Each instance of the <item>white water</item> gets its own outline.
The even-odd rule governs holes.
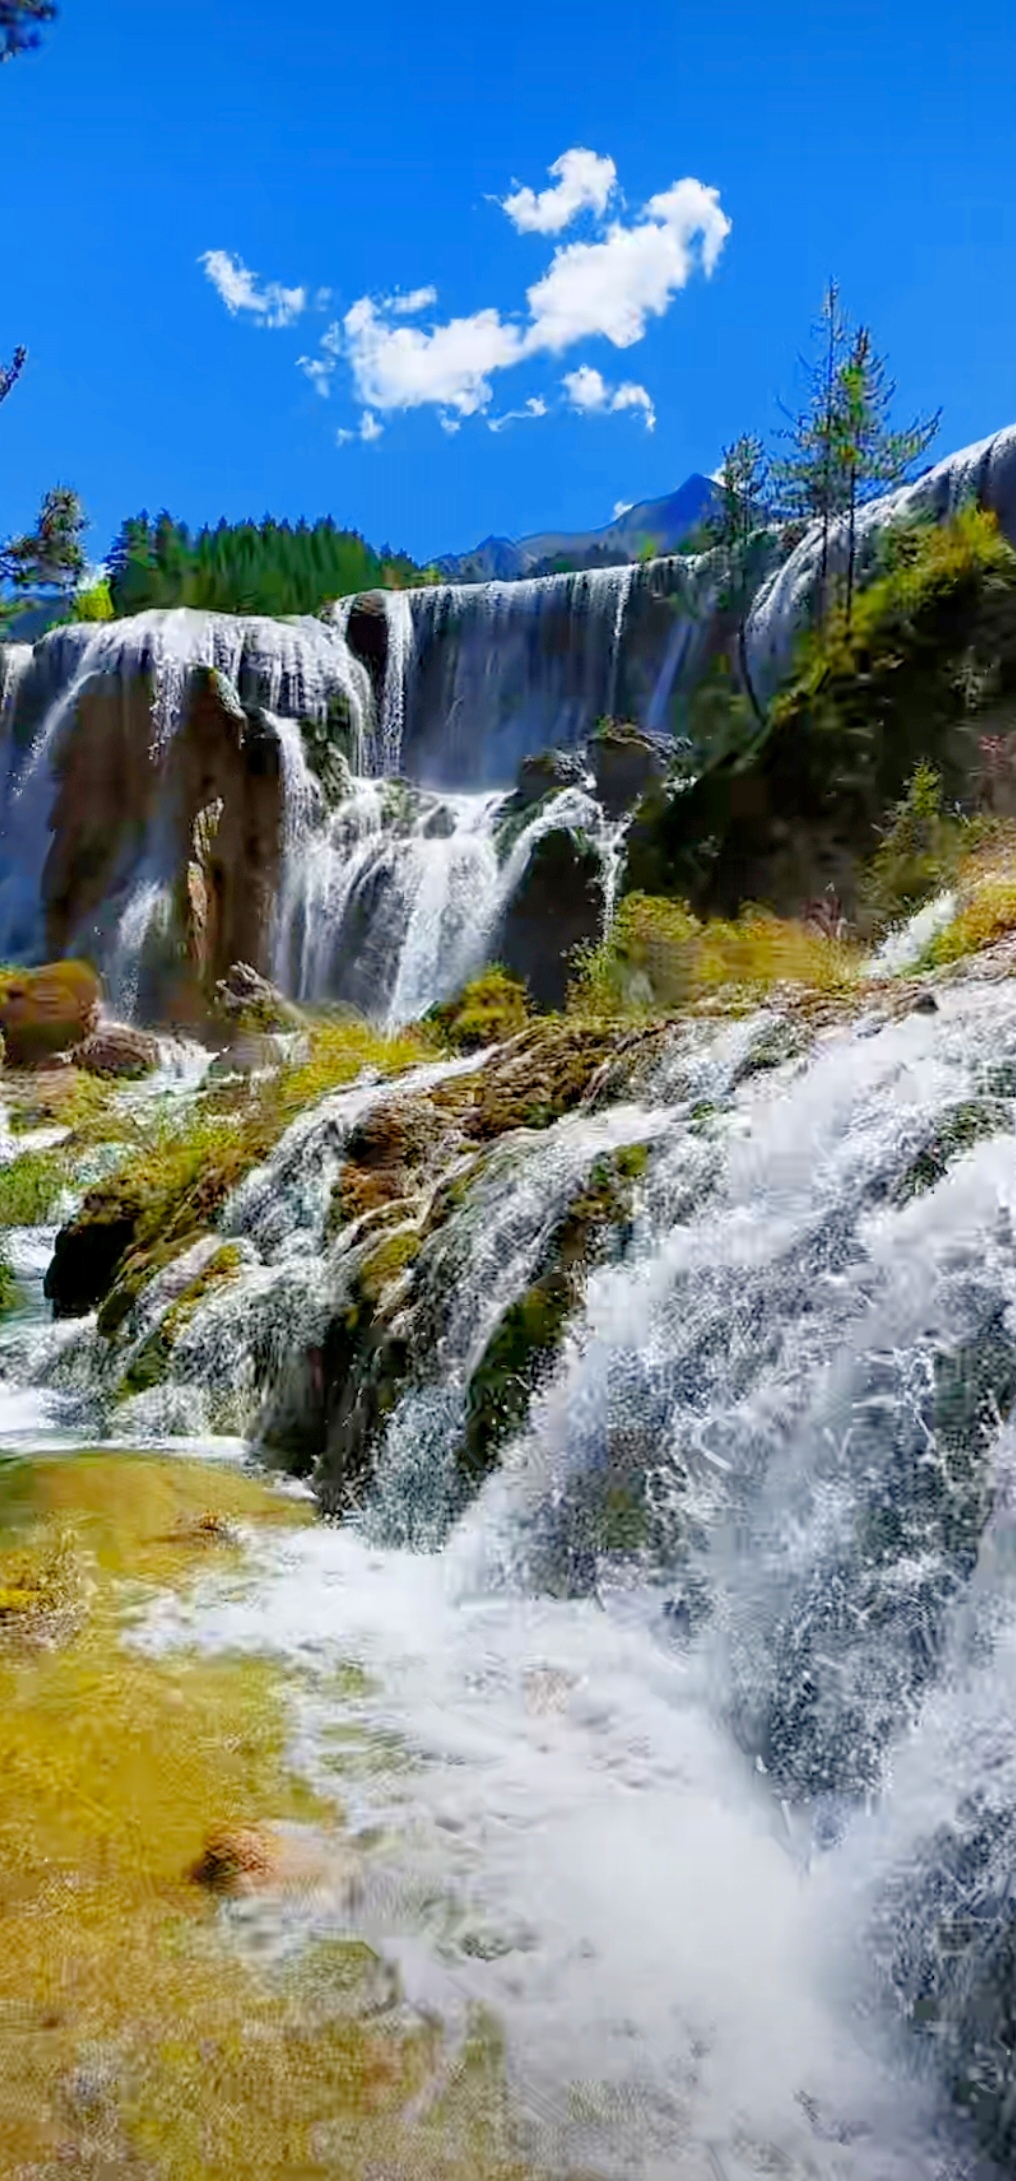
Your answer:
[[[582,830],[598,843],[603,859],[606,897],[612,908],[624,824],[609,825],[589,791],[571,786],[537,806],[501,862],[494,835],[506,801],[497,791],[440,794],[371,778],[355,780],[351,795],[329,814],[306,766],[299,729],[279,721],[285,803],[283,860],[273,965],[278,981],[299,1000],[345,999],[391,1028],[420,1017],[436,1001],[459,989],[487,961],[503,916],[524,874],[533,848],[547,831],[560,827]]]
[[[147,815],[118,802],[109,812],[112,866],[101,924],[70,935],[112,969],[125,1005],[136,995],[144,942],[190,853],[173,776],[174,747],[187,719],[189,697],[198,671],[213,670],[222,678],[224,698],[242,721],[241,702],[267,713],[282,736],[284,765],[300,717],[324,721],[330,699],[341,697],[356,749],[368,747],[373,705],[367,671],[351,654],[340,630],[312,618],[284,621],[181,610],[148,612],[117,623],[56,628],[35,647],[0,648],[0,959],[36,959],[47,952],[45,870],[58,785],[55,768],[65,741],[79,726],[78,705],[83,693],[105,700],[99,711],[105,744],[96,751],[100,779],[121,763],[125,781],[136,774],[138,716],[149,693]]]
[[[374,1681],[353,1712],[370,1763],[337,1781],[354,1830],[383,1827],[389,1847],[368,1859],[363,1928],[401,1960],[410,1995],[451,2012],[476,1997],[498,2009],[535,2148],[608,2175],[734,2181],[957,2181],[985,2171],[941,2097],[930,2048],[905,2035],[884,1990],[872,1936],[886,1879],[934,1865],[930,1835],[992,1764],[996,1795],[1015,1782],[1011,1437],[992,1410],[1016,1336],[1016,1193],[1012,1155],[1016,999],[1010,986],[969,983],[943,989],[937,1014],[837,1031],[799,1060],[779,1018],[679,1032],[631,1102],[499,1145],[465,1203],[427,1245],[416,1271],[433,1311],[429,1380],[396,1408],[359,1528],[318,1530],[271,1546],[246,1592],[166,1605],[146,1640],[271,1647],[315,1670],[359,1659]],[[175,1386],[141,1398],[155,1440],[177,1419],[207,1430],[202,1387],[268,1389],[341,1307],[356,1234],[325,1235],[325,1210],[348,1130],[385,1091],[366,1086],[303,1118],[225,1217],[247,1263],[239,1283],[202,1304],[177,1349]],[[461,1425],[463,1388],[501,1308],[533,1278],[544,1234],[605,1145],[642,1140],[651,1152],[626,1253],[590,1276],[585,1307],[523,1435],[463,1515],[439,1488]],[[973,1559],[949,1548],[941,1512],[957,1386],[974,1390],[961,1444],[994,1475],[995,1514]],[[959,1104],[984,1096],[995,1132],[963,1149],[911,1199],[903,1183]],[[625,1480],[646,1485],[648,1540],[634,1558],[596,1543],[604,1487]],[[322,1682],[301,1706],[301,1760],[324,1781],[340,1720]],[[59,1385],[94,1383],[96,1335],[60,1327]],[[902,1528],[888,1556],[864,1542],[890,1509]],[[299,1913],[265,1929],[270,1944],[295,1941]],[[125,1351],[158,1317],[151,1290]],[[138,1401],[120,1413],[125,1436],[143,1419]]]

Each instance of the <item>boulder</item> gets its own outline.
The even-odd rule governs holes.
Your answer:
[[[550,794],[569,786],[581,785],[586,777],[587,767],[583,759],[572,752],[559,749],[552,749],[524,758],[519,768],[512,800],[513,806],[522,809],[531,808]]]
[[[595,731],[589,744],[589,765],[594,777],[597,796],[608,818],[619,818],[634,809],[648,787],[666,777],[668,747],[660,740],[632,724],[608,721]]]
[[[286,998],[283,993],[247,962],[235,962],[215,987],[216,1012],[238,1030],[262,1033],[299,1029],[303,1027],[303,1016]]]
[[[601,936],[605,909],[604,871],[600,851],[592,840],[563,826],[547,832],[535,843],[520,882],[505,911],[493,951],[499,963],[525,983],[537,1007],[549,1010],[563,1007],[569,982],[571,957],[578,946],[596,943]]]
[[[91,1035],[97,1023],[101,992],[99,978],[87,962],[74,960],[51,963],[33,970],[10,971],[0,976],[0,1024],[8,1064],[15,1067],[35,1067],[73,1050]]]
[[[131,1079],[141,1077],[153,1071],[158,1066],[159,1050],[157,1039],[148,1033],[130,1025],[112,1022],[101,1022],[83,1042],[72,1050],[71,1058],[76,1066],[96,1075]]]
[[[97,1307],[111,1286],[118,1265],[134,1241],[136,1216],[127,1205],[121,1208],[110,1207],[108,1217],[96,1217],[85,1211],[59,1231],[44,1282],[44,1293],[57,1318],[82,1317]]]

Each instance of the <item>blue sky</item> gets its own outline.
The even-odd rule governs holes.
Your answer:
[[[458,0],[350,11],[329,0],[65,0],[42,51],[0,70],[0,142],[10,207],[0,295],[0,357],[24,340],[30,366],[0,415],[0,531],[27,524],[47,484],[72,482],[85,498],[98,557],[126,514],[167,505],[183,520],[329,514],[423,558],[497,534],[596,526],[620,503],[669,491],[743,429],[772,430],[829,271],[890,358],[904,411],[944,407],[941,453],[1016,418],[1016,145],[1006,122],[1016,87],[1016,15],[1009,0],[957,10],[934,0],[856,0],[848,10],[804,0],[718,0],[709,9],[584,0],[492,10]],[[432,288],[437,298],[409,314],[391,303]]]

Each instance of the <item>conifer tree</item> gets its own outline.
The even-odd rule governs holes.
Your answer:
[[[753,435],[743,435],[723,450],[722,464],[716,480],[717,497],[704,525],[706,539],[716,552],[719,569],[718,604],[736,619],[739,670],[743,686],[759,723],[765,721],[753,687],[747,657],[746,627],[749,608],[761,575],[770,522],[769,469],[761,440]]]
[[[8,397],[20,376],[27,358],[27,350],[21,345],[15,349],[10,365],[0,365],[0,404]]]
[[[38,46],[40,42],[40,27],[53,21],[58,13],[54,0],[0,0],[0,64]]]
[[[782,435],[789,451],[773,465],[773,481],[783,515],[789,520],[821,523],[820,571],[817,598],[817,618],[824,619],[828,602],[830,548],[833,524],[845,507],[845,481],[839,462],[838,411],[841,372],[849,352],[849,328],[842,310],[838,285],[830,278],[823,299],[816,331],[817,354],[811,363],[801,359],[808,389],[807,405]]]
[[[45,496],[35,529],[0,546],[0,583],[8,585],[15,597],[0,602],[0,618],[24,610],[27,606],[69,601],[85,573],[86,559],[81,539],[88,522],[78,495],[68,487],[54,487]]]
[[[938,432],[941,410],[902,429],[893,427],[890,414],[896,389],[887,372],[885,360],[876,354],[869,329],[860,327],[839,373],[836,404],[837,466],[845,485],[847,534],[846,611],[847,625],[851,622],[855,586],[858,508],[866,501],[902,483]]]

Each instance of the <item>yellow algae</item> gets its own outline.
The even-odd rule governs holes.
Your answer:
[[[39,2181],[74,2161],[83,2171],[143,2175],[157,2181],[270,2181],[321,2174],[359,2181],[384,2169],[446,2181],[522,2181],[531,2170],[515,2153],[504,2117],[503,2067],[489,2038],[447,2064],[439,2029],[396,2013],[397,1979],[361,1942],[332,1942],[332,1951],[271,1978],[229,1946],[214,1896],[193,1878],[210,1838],[235,1833],[261,1836],[296,1820],[339,1847],[336,1813],[287,1768],[287,1676],[266,1658],[144,1654],[121,1641],[124,1586],[184,1584],[208,1565],[208,1525],[306,1521],[309,1511],[246,1475],[197,1463],[100,1454],[0,1466],[0,1589],[28,1591],[57,1540],[92,1577],[86,1618],[60,1649],[0,1653],[0,2172]]]

